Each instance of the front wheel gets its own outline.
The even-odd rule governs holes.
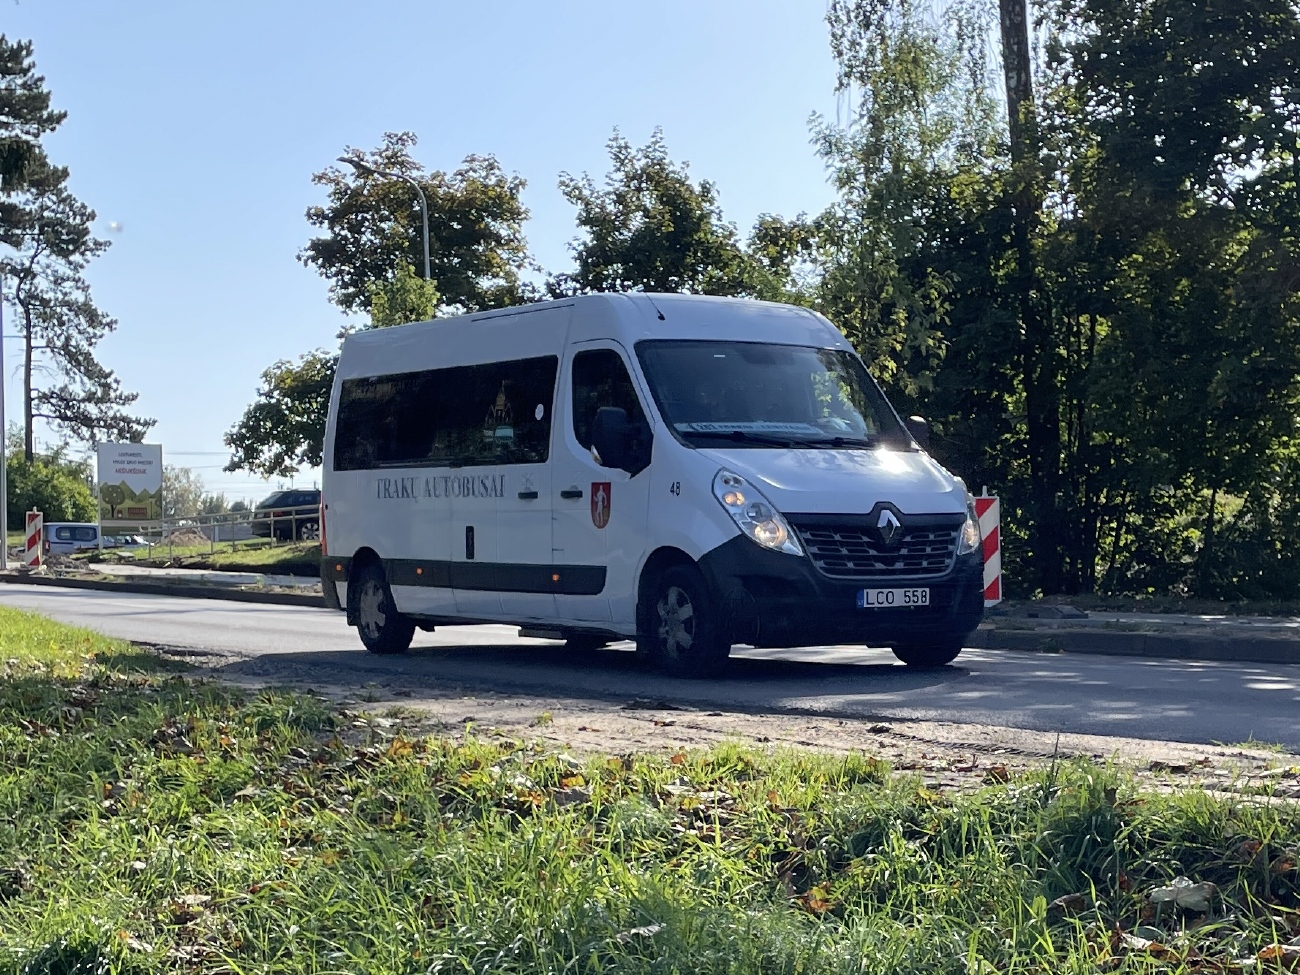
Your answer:
[[[371,564],[362,568],[352,582],[356,589],[355,617],[358,633],[367,651],[378,654],[392,654],[403,653],[408,649],[413,638],[415,623],[398,612],[382,570],[378,565]]]
[[[701,572],[693,565],[677,565],[665,570],[648,588],[637,637],[637,652],[656,668],[674,676],[689,677],[709,677],[721,672],[731,648],[723,635],[707,584]]]
[[[954,641],[936,641],[898,645],[892,648],[896,657],[910,667],[916,669],[932,669],[946,665],[956,658],[962,649],[960,642]]]

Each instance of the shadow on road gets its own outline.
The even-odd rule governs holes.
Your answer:
[[[376,684],[401,690],[410,698],[439,698],[471,689],[608,702],[640,699],[758,711],[806,710],[806,699],[867,695],[892,697],[936,690],[963,681],[970,673],[958,663],[935,671],[912,671],[897,663],[887,651],[861,651],[862,662],[774,659],[734,655],[722,677],[708,680],[676,679],[646,670],[629,649],[618,648],[576,652],[551,644],[515,644],[420,647],[403,656],[376,656],[359,649],[329,649],[303,653],[266,654],[230,663],[218,669],[227,676],[265,680],[330,684]]]

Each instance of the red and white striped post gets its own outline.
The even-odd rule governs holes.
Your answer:
[[[983,494],[975,499],[975,503],[981,536],[984,566],[983,570],[984,600],[986,608],[1002,601],[1002,578],[1000,544],[1000,500],[994,496],[987,496],[987,487]]]
[[[24,563],[25,567],[36,569],[41,567],[43,562],[43,513],[35,509],[26,513],[26,545]]]

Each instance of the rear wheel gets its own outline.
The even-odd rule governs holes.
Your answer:
[[[722,670],[731,648],[723,635],[707,584],[701,572],[693,565],[676,565],[665,570],[648,587],[637,638],[637,652],[656,668],[674,676],[691,677],[713,677]]]
[[[356,587],[355,617],[358,633],[366,649],[375,654],[393,654],[406,652],[412,642],[415,626],[414,622],[398,612],[382,570],[378,565],[372,564],[362,567],[350,584]]]
[[[916,669],[932,669],[946,665],[956,658],[962,649],[960,641],[936,641],[899,645],[892,648],[896,657],[910,667]]]
[[[320,536],[319,522],[314,520],[300,524],[297,531],[299,539],[305,541],[318,541]]]

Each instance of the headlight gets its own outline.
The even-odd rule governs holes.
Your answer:
[[[803,549],[784,518],[766,498],[742,477],[723,468],[716,475],[712,486],[715,496],[743,533],[763,547],[796,555],[803,555]]]
[[[974,498],[967,492],[966,496],[967,504],[967,518],[960,531],[957,555],[963,555],[968,554],[978,549],[981,543],[981,538]]]

